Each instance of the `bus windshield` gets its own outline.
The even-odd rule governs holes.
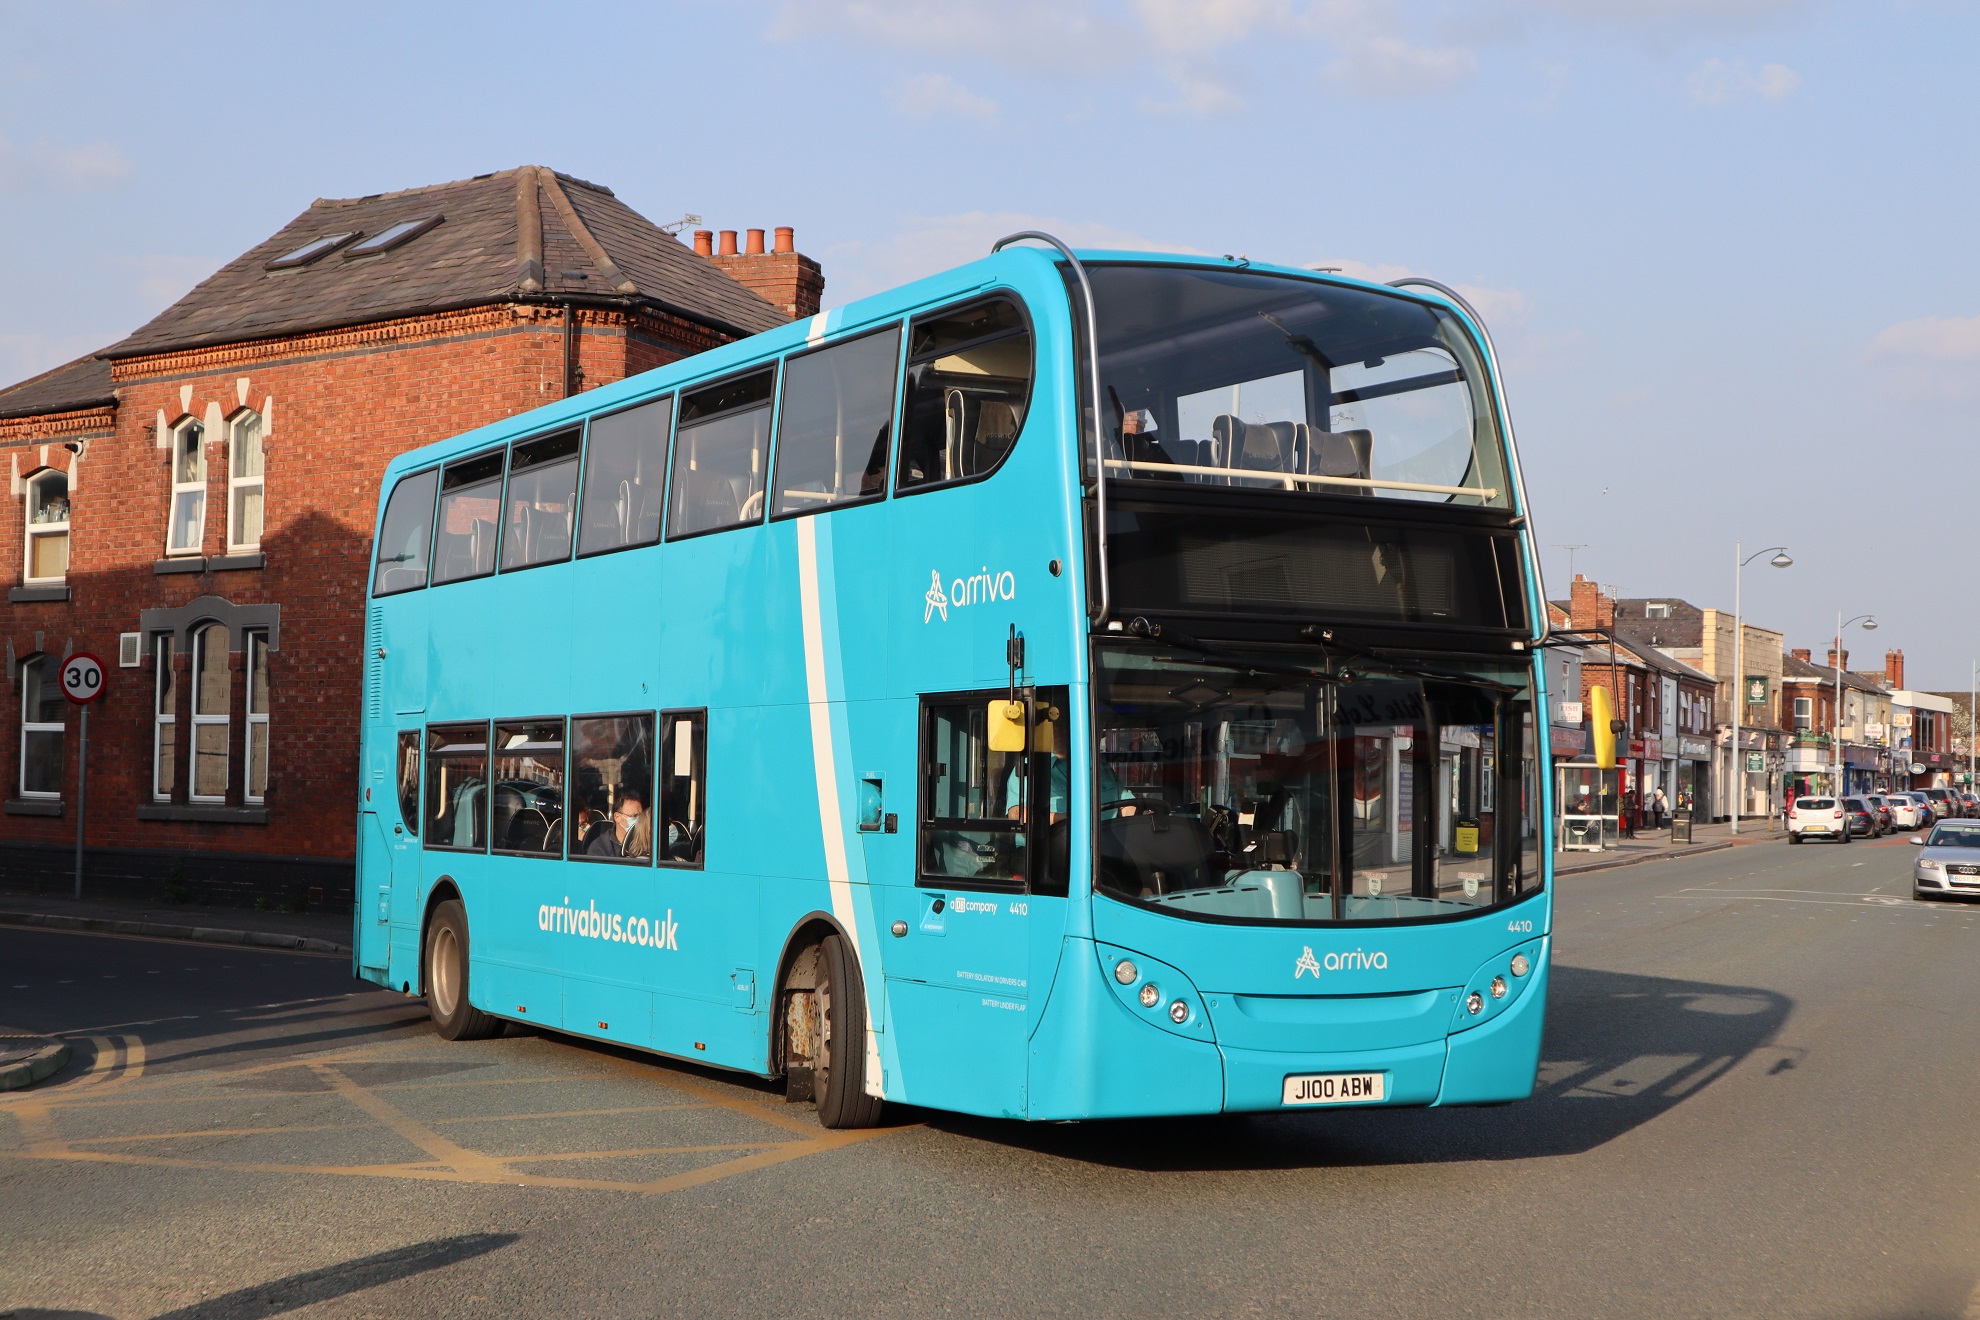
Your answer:
[[[1372,665],[1307,677],[1280,661],[1245,662],[1124,645],[1100,645],[1095,656],[1098,766],[1095,886],[1099,892],[1181,916],[1274,922],[1395,920],[1463,915],[1523,896],[1539,886],[1529,675],[1516,665],[1471,667],[1442,676],[1444,665]]]
[[[1510,507],[1507,468],[1481,354],[1455,316],[1413,297],[1228,268],[1099,264],[1089,268],[1096,305],[1109,481],[1171,482],[1228,491],[1273,490]]]

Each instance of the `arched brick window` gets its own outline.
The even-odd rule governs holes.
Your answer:
[[[243,410],[230,419],[228,426],[229,454],[229,503],[228,544],[230,551],[252,551],[259,547],[264,527],[264,455],[262,446],[263,422],[261,415],[253,410]]]
[[[207,474],[204,453],[205,427],[198,421],[188,417],[173,428],[171,442],[171,473],[172,481],[167,544],[167,554],[199,554],[202,548],[204,534]]]
[[[47,468],[27,481],[25,581],[30,584],[60,582],[65,578],[69,555],[69,483],[66,473]]]

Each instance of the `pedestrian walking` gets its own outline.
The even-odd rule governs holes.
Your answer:
[[[1640,802],[1638,791],[1632,787],[1623,795],[1622,808],[1620,815],[1620,830],[1624,837],[1635,838]]]
[[[1651,804],[1652,824],[1653,830],[1661,830],[1664,826],[1664,822],[1668,809],[1668,801],[1663,789],[1659,787],[1654,793]]]

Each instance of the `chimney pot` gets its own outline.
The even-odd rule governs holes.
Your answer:
[[[1810,662],[1812,653],[1810,648],[1796,648],[1791,651],[1791,655],[1796,659],[1805,663]]]
[[[694,233],[693,238],[694,252],[704,257],[713,255],[713,231],[698,228]]]
[[[737,255],[737,232],[732,230],[724,230],[719,232],[719,242],[718,255],[725,256],[732,256]]]
[[[795,252],[794,239],[794,228],[790,226],[779,226],[774,231],[774,238],[773,251],[777,253],[791,253]]]
[[[746,231],[746,243],[745,252],[749,255],[760,255],[764,253],[764,245],[765,231],[760,228],[751,228]]]

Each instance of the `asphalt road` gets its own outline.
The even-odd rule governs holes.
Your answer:
[[[1563,881],[1553,1002],[1539,1094],[1518,1106],[1037,1127],[908,1113],[880,1134],[824,1134],[810,1113],[745,1080],[546,1036],[449,1045],[429,1034],[420,1004],[354,986],[339,959],[111,937],[0,930],[0,1023],[77,1038],[77,1061],[50,1085],[0,1101],[0,1314],[135,1317],[815,1314],[1980,1316],[1980,1069],[1972,1014],[1980,999],[1980,907],[1912,903],[1903,843],[1791,848],[1776,842]]]

